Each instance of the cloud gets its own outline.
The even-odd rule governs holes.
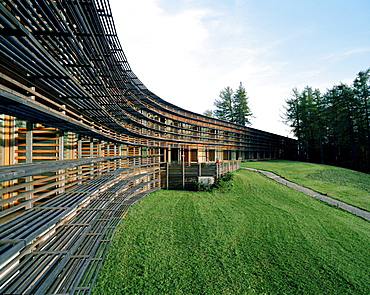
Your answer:
[[[166,14],[164,10],[160,8],[155,0],[143,0],[141,1],[112,1],[111,5],[118,33],[121,43],[132,69],[140,79],[148,88],[165,99],[175,103],[171,97],[183,92],[182,88],[189,86],[189,82],[194,78],[190,75],[196,75],[202,72],[195,59],[197,55],[204,51],[205,41],[208,37],[209,33],[201,20],[212,13],[210,10],[202,9],[189,9],[175,15]],[[168,93],[175,88],[177,93]],[[156,93],[156,88],[160,93]]]
[[[324,60],[331,62],[336,62],[344,59],[350,56],[355,55],[362,53],[370,52],[370,48],[356,48],[352,49],[349,49],[340,51],[326,56],[321,59]]]
[[[121,43],[132,69],[139,78],[149,89],[162,98],[185,109],[195,112],[202,113],[207,109],[213,109],[214,100],[218,98],[220,91],[227,86],[236,89],[241,81],[245,87],[250,98],[250,106],[256,118],[252,120],[253,127],[268,131],[286,135],[285,128],[280,122],[280,109],[285,99],[289,97],[290,86],[282,85],[283,72],[288,62],[276,61],[272,60],[276,47],[286,40],[263,40],[264,36],[258,36],[252,27],[243,25],[231,17],[227,11],[217,11],[209,9],[189,8],[184,9],[175,14],[169,14],[154,0],[128,1],[114,0],[111,4],[117,30]]]

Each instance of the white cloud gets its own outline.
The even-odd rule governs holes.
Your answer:
[[[183,97],[183,93],[194,93],[195,87],[191,85],[196,82],[198,76],[204,74],[195,59],[197,55],[204,51],[204,43],[209,34],[202,22],[203,18],[212,12],[205,10],[186,10],[176,15],[168,15],[158,7],[155,0],[144,0],[142,1],[112,1],[111,4],[118,34],[124,50],[132,69],[143,83],[152,91],[164,99],[176,104],[175,96]]]
[[[326,60],[328,61],[335,62],[356,54],[370,52],[370,48],[355,48],[353,49],[342,50],[338,52],[336,52],[334,53],[323,57],[322,60]]]

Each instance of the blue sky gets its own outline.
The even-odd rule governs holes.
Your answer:
[[[308,85],[323,91],[341,82],[351,84],[358,72],[370,68],[370,0],[304,0],[283,0],[277,1],[253,0],[139,0],[135,1],[121,0],[110,0],[117,31],[124,51],[133,71],[150,90],[162,98],[168,101],[193,112],[202,113],[207,109],[214,109],[213,103],[223,88],[229,86],[236,89],[242,81],[248,95],[250,108],[255,116],[251,121],[254,128],[292,137],[288,126],[282,123],[281,115],[284,111],[285,100],[290,98],[292,88],[301,89]]]

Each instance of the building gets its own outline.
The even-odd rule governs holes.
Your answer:
[[[292,139],[215,119],[184,110],[160,98],[148,90],[132,71],[121,47],[107,0],[1,0],[0,5],[0,163],[0,267],[0,287],[20,295],[24,289],[51,293],[66,293],[81,287],[71,284],[61,290],[50,280],[28,282],[22,271],[28,267],[27,257],[32,256],[32,262],[40,260],[39,277],[49,276],[62,280],[57,271],[65,272],[71,262],[71,256],[80,257],[84,270],[88,262],[92,264],[91,251],[103,243],[102,239],[116,215],[122,216],[130,204],[144,195],[162,187],[169,164],[183,165],[215,163],[217,158],[223,163],[249,159],[292,158],[296,153],[296,142]],[[63,240],[68,234],[73,244],[60,250],[50,250],[50,237]],[[101,225],[100,238],[89,239],[89,232],[95,224],[100,224],[102,213],[111,216]],[[75,253],[77,245],[89,247],[79,256]],[[55,256],[56,265],[49,261],[51,253]],[[45,264],[50,268],[50,273],[45,273]]]

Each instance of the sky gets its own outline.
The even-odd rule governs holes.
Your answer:
[[[241,81],[247,92],[248,104],[253,114],[251,127],[285,136],[294,137],[289,127],[282,120],[286,100],[291,98],[292,88],[302,89],[306,86],[320,89],[323,93],[328,89],[341,83],[351,85],[359,72],[370,68],[370,0],[186,0],[109,0],[118,36],[121,44],[132,70],[148,89],[163,99],[187,110],[201,114],[208,109],[215,110],[214,101],[219,98],[220,91],[228,86],[236,90]]]

